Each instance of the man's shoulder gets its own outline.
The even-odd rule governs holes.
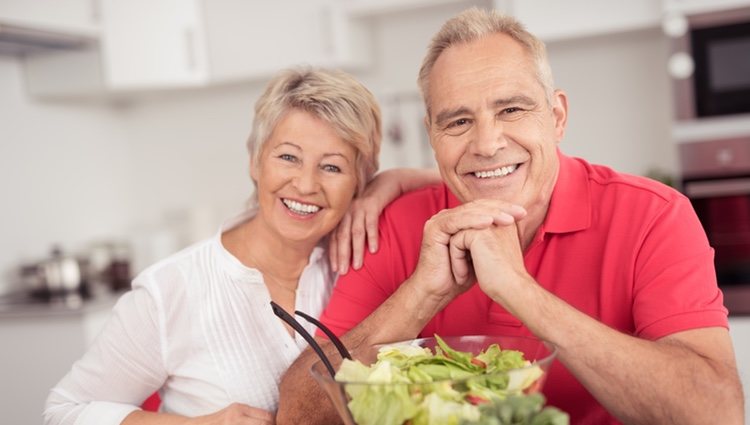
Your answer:
[[[384,211],[384,215],[395,215],[402,219],[406,217],[419,216],[426,214],[430,217],[439,211],[448,207],[448,189],[444,184],[440,184],[430,185],[408,192],[402,195],[389,204]]]
[[[592,184],[600,187],[606,191],[626,192],[632,195],[651,198],[665,202],[672,202],[678,199],[684,198],[684,195],[674,188],[663,183],[647,177],[614,170],[608,166],[591,164],[587,164],[588,174],[588,178]]]

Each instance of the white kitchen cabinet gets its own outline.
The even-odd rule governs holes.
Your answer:
[[[0,4],[0,23],[4,24],[49,31],[97,36],[99,27],[98,5],[97,0],[1,0]]]
[[[674,13],[680,13],[684,15],[689,15],[722,11],[750,7],[750,0],[663,0],[665,12]]]
[[[13,311],[0,311],[0,340],[2,344],[0,355],[0,408],[2,424],[41,424],[44,404],[50,390],[70,369],[73,363],[82,356],[109,317],[117,295],[111,295],[91,302],[76,310],[67,310],[66,308],[40,305],[30,306],[26,309],[17,308]]]
[[[568,0],[563,2],[555,0],[513,0],[510,4],[510,12],[526,26],[528,30],[546,42],[582,37],[593,36],[659,27],[661,21],[662,7],[658,1],[650,0],[632,0],[628,1],[614,0],[600,0],[596,1],[582,0]],[[500,1],[505,8],[508,0]]]
[[[258,0],[100,0],[101,34],[99,48],[73,52],[62,52],[23,58],[28,90],[32,95],[54,97],[129,94],[150,90],[197,87],[266,79],[280,69],[298,65],[324,66],[353,70],[368,64],[371,51],[368,32],[345,13],[339,0],[293,0],[282,2],[269,2]]]
[[[351,31],[333,0],[300,0],[280,2],[269,2],[257,0],[101,0],[103,22],[101,43],[103,70],[109,87],[113,89],[136,89],[202,85],[268,77],[281,68],[302,64],[349,67],[365,61],[367,49],[360,45],[354,46],[347,44],[357,35],[342,32]]]

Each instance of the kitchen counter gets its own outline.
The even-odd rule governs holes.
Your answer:
[[[102,291],[86,298],[74,297],[64,300],[47,301],[35,298],[25,293],[13,293],[0,296],[0,320],[8,318],[22,318],[60,316],[83,316],[111,309],[116,301],[124,292]]]

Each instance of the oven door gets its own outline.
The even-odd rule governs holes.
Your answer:
[[[750,177],[736,177],[705,180],[684,181],[684,191],[689,198],[705,230],[711,245],[715,250],[715,264],[718,283],[724,294],[725,304],[732,314],[750,314]]]

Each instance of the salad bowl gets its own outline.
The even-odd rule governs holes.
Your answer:
[[[567,415],[554,408],[544,407],[544,398],[541,393],[549,369],[556,355],[555,347],[534,337],[480,335],[476,336],[444,337],[436,336],[373,346],[352,351],[353,360],[344,359],[333,376],[320,360],[312,365],[311,374],[331,399],[345,425],[420,425],[461,424],[494,425],[527,423],[542,424],[567,424]]]

